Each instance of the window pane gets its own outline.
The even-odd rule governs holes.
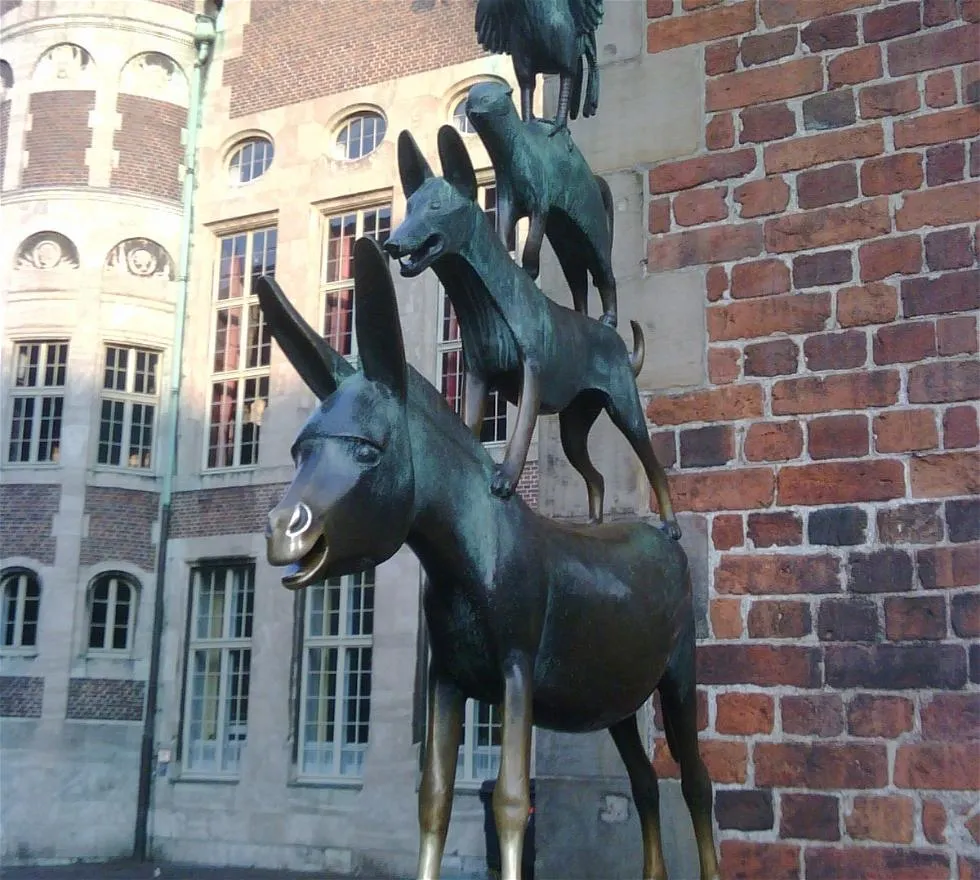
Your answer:
[[[463,356],[462,349],[453,349],[442,353],[441,358],[441,371],[440,390],[447,401],[456,413],[460,413],[462,402],[463,380]]]
[[[128,466],[138,468],[147,468],[151,466],[152,440],[155,407],[142,404],[132,404],[132,410],[128,456]]]
[[[63,397],[41,397],[41,417],[39,423],[39,437],[37,458],[38,462],[58,462],[60,455],[60,439],[63,402]]]
[[[101,407],[98,459],[99,464],[119,465],[121,457],[122,437],[124,414],[124,405],[123,401],[102,400]]]
[[[488,397],[487,404],[481,431],[480,439],[482,443],[502,442],[507,440],[507,400],[497,391],[492,391]]]
[[[10,441],[8,451],[8,457],[10,462],[26,462],[30,460],[31,437],[34,425],[34,417],[35,399],[28,397],[16,397],[13,401],[13,412]]]
[[[301,764],[302,772],[326,775],[333,774],[336,704],[337,648],[314,647],[307,650],[307,668],[304,690],[304,710],[303,745]]]
[[[61,387],[65,385],[67,362],[67,354],[68,348],[67,343],[47,343],[47,359],[44,385],[50,387]]]
[[[3,646],[16,646],[16,621],[20,592],[20,583],[23,576],[17,575],[7,576],[4,581],[2,598]]]
[[[195,769],[216,769],[218,754],[218,725],[220,690],[221,649],[217,649],[193,650],[189,665],[191,679],[189,688],[188,759],[188,767]]]
[[[258,304],[249,305],[248,320],[248,337],[246,361],[246,367],[250,369],[269,365],[271,348],[271,331],[264,319],[264,315]]]
[[[240,649],[227,651],[225,691],[226,697],[226,726],[225,747],[222,751],[221,770],[237,769],[247,736],[248,702],[250,679],[250,649]]]
[[[268,403],[268,396],[269,376],[245,379],[243,410],[240,464],[244,466],[258,463],[260,433],[263,415]]]
[[[277,228],[272,228],[251,233],[253,237],[252,260],[252,285],[249,294],[254,295],[255,288],[254,283],[257,278],[263,274],[273,276],[275,272],[277,244]]]
[[[208,467],[230,467],[234,465],[234,453],[238,399],[238,381],[232,380],[212,384],[212,400],[210,414]]]
[[[21,344],[18,348],[15,371],[15,387],[34,387],[38,384],[37,380],[41,349],[41,344]]]
[[[222,239],[219,266],[219,272],[217,296],[218,300],[242,297],[244,288],[245,254],[246,250],[247,238],[246,234],[239,234]]]
[[[326,293],[326,299],[324,323],[324,336],[328,343],[340,354],[346,356],[352,353],[354,293],[353,288],[343,288],[338,290],[331,290]]]
[[[217,309],[214,338],[215,344],[214,363],[213,368],[214,372],[223,372],[239,369],[242,343],[242,334],[241,321],[242,311],[241,306]]]
[[[465,111],[466,98],[464,98],[457,103],[453,111],[453,117],[452,119],[454,127],[463,134],[473,134],[475,131]]]

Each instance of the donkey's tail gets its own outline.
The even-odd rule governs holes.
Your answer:
[[[634,376],[637,377],[642,369],[645,357],[645,344],[643,332],[639,323],[632,319],[630,323],[632,329],[634,345],[630,360]]]
[[[594,175],[595,180],[599,188],[603,204],[605,210],[610,241],[613,241],[615,207],[611,190],[607,181],[599,175]]]

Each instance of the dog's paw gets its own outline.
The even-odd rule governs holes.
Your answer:
[[[490,491],[495,496],[504,499],[511,497],[514,492],[514,483],[504,467],[499,464],[495,469],[491,480]]]
[[[680,528],[676,520],[670,520],[663,523],[662,529],[672,540],[680,540],[682,533]]]
[[[600,318],[600,323],[604,324],[613,328],[617,328],[618,319],[615,313],[606,311]]]

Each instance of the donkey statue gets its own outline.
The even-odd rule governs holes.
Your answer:
[[[718,877],[711,821],[712,788],[697,746],[694,625],[688,562],[679,544],[648,523],[566,526],[535,514],[517,495],[503,500],[485,491],[494,464],[479,442],[432,387],[406,364],[395,293],[384,254],[372,240],[361,238],[354,248],[355,320],[362,370],[354,374],[300,317],[269,278],[256,282],[260,302],[273,335],[301,376],[322,401],[299,433],[291,450],[298,472],[268,519],[267,554],[271,565],[289,566],[282,583],[292,589],[381,564],[406,542],[426,572],[423,605],[431,645],[426,746],[419,802],[420,842],[418,880],[438,880],[449,820],[465,700],[472,697],[502,707],[502,757],[492,803],[502,854],[502,880],[518,880],[528,812],[531,724],[569,732],[609,729],[627,768],[643,834],[645,880],[665,880],[661,848],[657,781],[638,733],[636,713],[656,688],[660,691],[669,746],[681,767],[683,792],[693,820],[703,879]]]

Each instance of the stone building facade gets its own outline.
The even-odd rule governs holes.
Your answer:
[[[410,129],[434,165],[437,126],[452,122],[467,87],[486,77],[513,82],[510,60],[483,55],[472,33],[472,0],[207,3],[189,0],[5,0],[0,130],[4,235],[0,522],[4,638],[0,653],[2,862],[112,857],[133,851],[156,595],[163,606],[147,816],[150,853],[174,861],[409,873],[414,869],[419,748],[419,566],[405,549],[369,576],[288,594],[264,559],[264,516],[292,475],[287,448],[315,401],[263,331],[249,287],[253,272],[271,271],[308,320],[355,360],[346,263],[351,236],[394,229],[405,211],[394,158],[397,132]],[[639,386],[681,518],[696,580],[705,757],[716,786],[716,823],[725,877],[977,876],[978,605],[977,350],[980,135],[977,4],[971,0],[888,3],[871,0],[609,0],[599,37],[602,89],[598,118],[571,123],[574,138],[616,196],[615,262],[622,318],[642,322],[648,351]],[[575,737],[536,732],[538,876],[630,876],[639,870],[639,834],[619,760],[606,735]],[[470,704],[446,870],[478,877],[486,871],[479,780],[493,773],[494,710]],[[459,347],[433,275],[396,281],[409,360],[452,397]],[[542,417],[521,492],[546,515],[573,519],[586,514],[586,491],[561,454],[556,420]],[[591,440],[612,516],[647,515],[648,495],[631,450],[603,418]],[[691,877],[691,832],[653,706],[647,738],[661,780],[668,866]],[[204,54],[193,200],[183,199],[200,14],[216,21],[214,49]],[[466,136],[488,210],[493,208],[492,172],[476,136]],[[546,251],[539,281],[547,294],[567,303],[564,280]],[[499,454],[510,414],[499,408],[483,430],[492,454]],[[161,498],[171,491],[163,583],[157,583]],[[547,113],[556,96],[550,81],[538,93]]]

